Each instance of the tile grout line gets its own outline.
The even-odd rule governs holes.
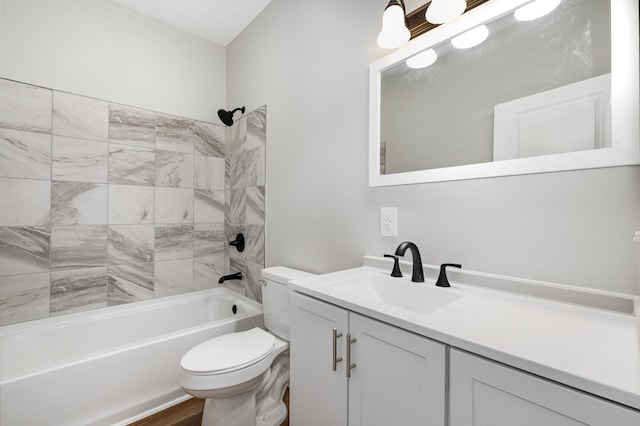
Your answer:
[[[166,113],[157,111],[147,108],[134,106],[129,104],[112,101],[105,99],[87,95],[84,95],[67,91],[43,86],[37,84],[29,83],[23,81],[0,77],[0,80],[2,80],[21,85],[35,87],[41,89],[55,91],[69,95],[81,97],[97,101],[112,103],[123,107],[156,113],[160,113],[166,116],[174,117],[187,120],[198,121],[212,125],[223,127],[223,124],[213,122],[170,113]]]
[[[111,226],[109,214],[110,208],[110,192],[111,158],[110,152],[111,144],[111,103],[108,101],[107,108],[107,177],[106,175],[107,189],[106,219],[107,225],[107,242],[105,262],[106,262],[106,305],[109,306],[109,287],[110,283],[109,276],[111,270],[111,263],[109,260],[109,256],[110,234]]]
[[[195,192],[196,182],[195,184],[196,176],[195,165],[196,161],[195,136],[195,122],[192,122],[192,132],[193,162],[192,195],[192,237],[191,241],[192,249],[192,292],[195,291],[195,277],[196,273],[195,258],[196,255],[195,250],[195,229],[196,225],[195,221],[196,211],[195,200],[196,196]]]
[[[155,186],[157,170],[157,143],[158,121],[158,116],[157,112],[154,112],[154,143],[154,180],[153,203],[153,232],[154,250],[153,275],[152,279],[153,291],[153,299],[157,299],[156,288],[156,274],[157,270],[156,265],[157,265],[156,254],[156,229],[157,225],[156,208],[156,197],[157,187]]]
[[[50,123],[50,153],[51,151],[50,160],[50,177],[49,181],[50,191],[49,219],[48,223],[49,231],[49,265],[48,269],[49,275],[49,296],[48,317],[51,317],[52,313],[53,286],[52,265],[53,241],[52,215],[53,197],[53,165],[54,161],[53,142],[53,117],[54,109],[53,90],[49,89],[51,93]]]

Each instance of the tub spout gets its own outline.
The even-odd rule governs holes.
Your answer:
[[[218,283],[221,284],[225,281],[228,280],[241,280],[242,278],[242,273],[240,272],[239,272],[232,274],[223,276],[219,279]]]

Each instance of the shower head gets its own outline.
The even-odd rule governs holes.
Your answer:
[[[244,106],[240,108],[237,108],[231,111],[227,111],[223,109],[218,110],[218,115],[221,121],[227,126],[232,126],[234,122],[233,120],[233,116],[236,111],[240,111],[243,115],[245,111],[245,107]]]

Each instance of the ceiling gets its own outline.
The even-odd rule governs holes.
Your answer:
[[[230,43],[249,23],[255,19],[272,0],[111,0],[138,12],[152,17],[197,36],[224,46]]]

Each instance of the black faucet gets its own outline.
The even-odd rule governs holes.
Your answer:
[[[232,274],[223,276],[219,279],[218,283],[221,284],[228,280],[241,280],[242,278],[242,274],[241,272],[237,272]]]
[[[397,248],[395,254],[397,256],[404,256],[407,249],[411,249],[413,266],[412,277],[412,282],[424,282],[424,277],[421,257],[418,249],[416,245],[412,242],[402,242]]]

